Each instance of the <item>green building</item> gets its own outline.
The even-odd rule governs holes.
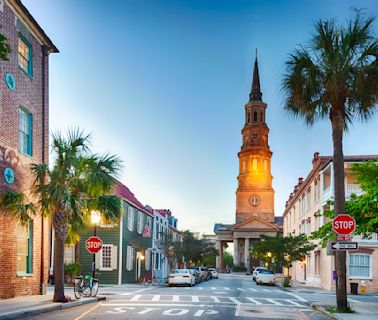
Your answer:
[[[146,275],[151,276],[152,272],[151,254],[152,250],[153,220],[153,214],[146,210],[127,187],[119,182],[115,188],[114,194],[123,199],[123,212],[118,224],[110,225],[103,225],[100,223],[96,228],[96,235],[102,240],[103,244],[102,249],[95,255],[96,267],[96,277],[99,278],[101,284],[115,284],[134,283],[141,279]],[[86,240],[94,234],[94,227],[86,229],[81,235],[80,246],[80,261],[82,274],[91,274],[92,270],[93,255],[88,252],[85,247]]]

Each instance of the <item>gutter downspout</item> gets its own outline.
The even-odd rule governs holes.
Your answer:
[[[46,111],[45,113],[46,105],[46,97],[45,99],[46,91],[46,76],[45,74],[46,70],[46,66],[48,54],[48,50],[46,45],[41,45],[42,53],[42,163],[45,164],[46,162],[45,152],[46,140],[45,129],[45,125]],[[44,258],[45,247],[44,240],[44,218],[41,214],[41,243],[40,278],[40,294],[42,295],[46,293],[46,290],[44,280],[44,274],[45,276],[44,267],[45,269]]]

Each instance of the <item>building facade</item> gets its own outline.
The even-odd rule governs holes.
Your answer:
[[[284,236],[304,234],[308,235],[317,230],[328,221],[324,216],[324,211],[330,209],[328,200],[334,200],[333,169],[332,156],[320,156],[315,152],[312,162],[313,168],[305,179],[299,178],[287,202],[283,216],[284,228]],[[378,238],[375,234],[371,239],[364,239],[360,236],[352,236],[352,241],[358,241],[359,250],[347,253],[347,281],[366,285],[368,291],[378,291]],[[326,254],[326,249],[318,245],[314,250],[301,261],[295,263],[290,272],[292,279],[313,286],[329,289],[335,289],[335,281],[333,276],[334,266],[334,257]],[[378,156],[345,156],[345,199],[348,200],[352,194],[361,195],[362,191],[350,169],[353,164],[368,160],[378,160]],[[317,245],[320,241],[314,241]]]
[[[259,261],[251,261],[250,253],[250,249],[254,242],[260,241],[260,234],[275,236],[282,233],[282,227],[280,224],[280,219],[274,216],[274,191],[272,186],[271,161],[272,153],[269,148],[268,139],[269,129],[266,122],[266,114],[267,104],[262,101],[262,94],[260,88],[260,84],[258,64],[256,56],[254,67],[252,86],[248,102],[245,106],[245,122],[242,132],[242,146],[240,152],[238,153],[239,161],[238,185],[236,193],[236,211],[235,224],[215,224],[214,231],[217,237],[217,246],[219,253],[217,260],[217,268],[224,269],[223,256],[223,249],[226,242],[233,242],[234,252],[233,257],[235,266],[244,266],[250,272],[252,266],[259,264]]]
[[[114,194],[120,197],[123,202],[123,211],[119,223],[110,225],[99,224],[96,228],[96,234],[103,242],[102,248],[95,256],[97,276],[101,283],[112,284],[135,283],[142,280],[146,276],[151,278],[153,265],[152,258],[153,215],[144,208],[144,207],[129,189],[125,185],[118,183],[115,189]],[[94,234],[94,227],[86,229],[81,235],[80,246],[80,258],[81,270],[83,274],[91,274],[93,257],[85,248],[85,241]]]
[[[48,145],[49,124],[48,119],[49,107],[48,102],[49,54],[59,51],[28,11],[19,0],[0,0],[0,33],[6,37],[11,50],[8,61],[0,61],[0,196],[3,192],[10,191],[23,192],[29,201],[33,200],[30,191],[33,180],[29,167],[31,163],[48,163],[49,158]],[[0,298],[9,298],[21,295],[31,295],[45,292],[48,276],[50,248],[49,244],[50,228],[50,222],[36,215],[30,223],[24,224],[19,223],[11,214],[4,209],[0,209],[0,263],[3,267],[0,276]]]

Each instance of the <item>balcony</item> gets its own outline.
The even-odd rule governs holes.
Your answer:
[[[361,189],[359,184],[345,184],[345,198],[348,199],[350,198],[352,194],[356,194],[358,196],[362,195],[364,193]],[[322,198],[323,204],[325,203],[329,200],[333,200],[334,198],[334,192],[331,188],[331,186],[328,186],[327,188],[323,190],[323,193]]]
[[[356,241],[360,243],[367,244],[378,243],[378,234],[373,234],[370,239],[366,239],[361,235],[356,235],[352,237],[352,241]]]

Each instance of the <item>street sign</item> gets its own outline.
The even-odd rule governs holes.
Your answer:
[[[337,236],[336,240],[338,241],[342,241],[351,240],[352,237],[348,235],[344,236],[346,235],[339,236],[341,235],[337,235]]]
[[[97,236],[92,236],[86,240],[86,249],[92,254],[98,253],[102,248],[103,243],[101,239]]]
[[[343,215],[338,215],[333,219],[332,226],[334,231],[339,235],[348,235],[354,232],[356,224],[354,218],[349,215],[345,214],[341,214]]]
[[[331,240],[327,242],[327,255],[334,255],[334,252],[337,251],[353,251],[358,250],[358,243],[356,242],[352,242],[348,241],[344,242],[338,241],[331,241]]]

